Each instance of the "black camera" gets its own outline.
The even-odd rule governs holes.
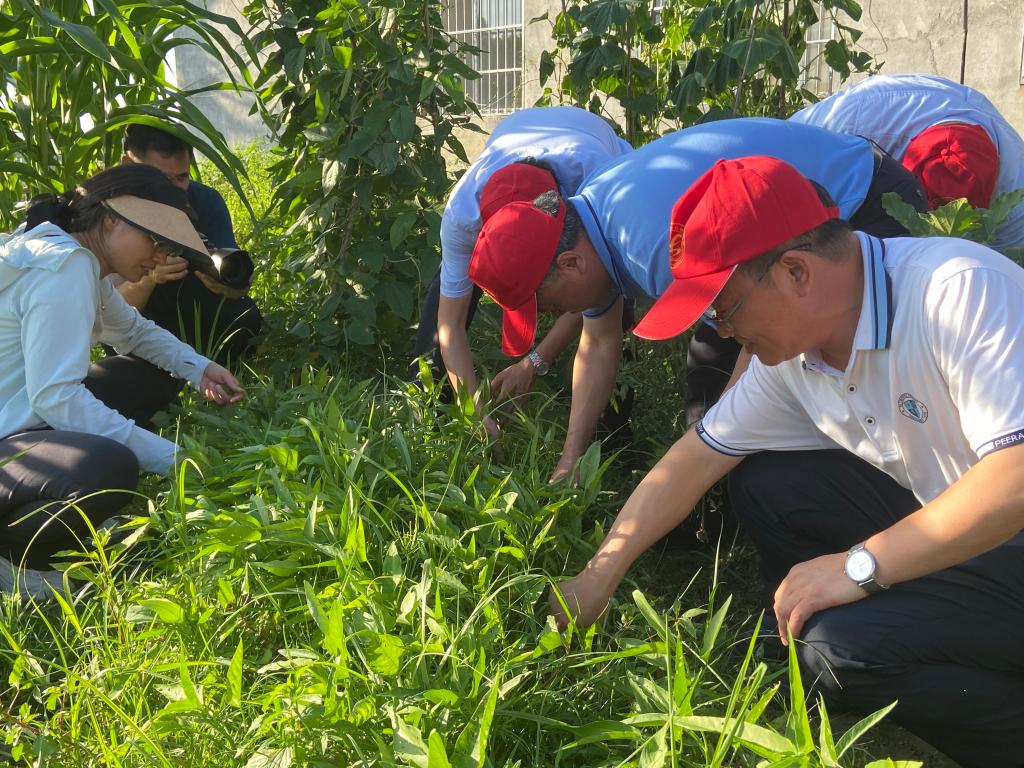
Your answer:
[[[211,259],[213,270],[207,269],[203,270],[226,286],[235,289],[245,289],[250,285],[254,272],[254,264],[248,252],[242,249],[232,248],[215,248],[210,250]]]

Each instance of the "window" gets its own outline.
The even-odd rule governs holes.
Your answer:
[[[516,110],[522,106],[523,45],[523,0],[451,0],[443,12],[445,27],[454,38],[480,49],[478,53],[464,54],[464,61],[481,75],[480,79],[465,81],[466,94],[477,103],[483,113],[502,114]]]
[[[824,54],[826,44],[838,37],[836,24],[823,2],[819,1],[814,4],[819,21],[807,29],[806,40],[807,46],[800,63],[801,69],[801,86],[821,97],[827,96],[835,91],[839,75],[827,65]]]

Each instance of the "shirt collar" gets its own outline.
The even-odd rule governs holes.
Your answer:
[[[849,370],[858,351],[889,349],[893,322],[892,288],[891,278],[885,268],[886,247],[884,240],[857,231],[864,265],[864,293],[850,360],[847,366]],[[816,350],[803,355],[803,368],[842,377],[843,373],[826,364]]]
[[[615,260],[612,256],[611,249],[604,236],[596,215],[588,199],[583,194],[578,194],[567,201],[573,206],[580,218],[581,223],[589,238],[599,258],[606,269],[619,294],[630,297],[631,293],[627,287],[628,283],[621,276],[615,265]]]

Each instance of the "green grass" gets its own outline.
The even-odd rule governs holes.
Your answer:
[[[317,371],[292,362],[287,331],[278,320],[295,312],[273,219],[247,230],[237,202],[229,194],[241,243],[264,257],[254,292],[271,325],[261,353],[245,376],[250,398],[225,410],[189,400],[168,424],[189,452],[174,480],[150,477],[131,518],[114,538],[105,533],[68,568],[69,589],[45,604],[0,599],[0,758],[22,766],[245,766],[581,767],[911,765],[887,761],[885,743],[866,752],[856,743],[873,721],[846,724],[847,736],[805,698],[794,666],[762,660],[752,643],[760,619],[751,550],[725,542],[702,551],[662,544],[639,561],[615,597],[600,627],[558,632],[545,615],[549,586],[585,563],[629,492],[680,431],[682,354],[678,346],[640,346],[623,375],[637,387],[636,440],[628,453],[587,453],[579,487],[546,484],[563,438],[568,403],[558,374],[545,378],[527,416],[507,417],[504,463],[493,460],[471,409],[445,403],[429,380],[415,386],[380,373],[405,370],[403,361],[350,356]],[[494,308],[484,306],[474,336],[478,358],[492,374],[500,369]],[[250,148],[247,157],[258,180],[265,156]]]
[[[797,684],[791,701],[779,691],[786,667],[766,664],[752,651],[753,620],[735,615],[710,560],[704,579],[680,572],[677,590],[651,602],[640,590],[649,561],[619,594],[602,628],[558,633],[545,618],[549,583],[585,560],[623,496],[609,490],[613,461],[588,454],[579,488],[546,485],[549,456],[562,414],[509,424],[509,465],[493,464],[468,414],[411,385],[381,386],[306,370],[300,385],[284,392],[258,382],[248,403],[228,411],[191,406],[181,431],[192,458],[131,525],[128,539],[106,543],[70,567],[74,588],[47,605],[6,602],[0,620],[4,735],[11,764],[63,766],[336,766],[540,766],[827,765],[849,742],[832,747],[804,708]]]

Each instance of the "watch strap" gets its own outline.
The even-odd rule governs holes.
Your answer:
[[[546,374],[550,368],[550,364],[542,358],[538,352],[534,349],[529,352],[527,356],[538,375],[542,376]]]

